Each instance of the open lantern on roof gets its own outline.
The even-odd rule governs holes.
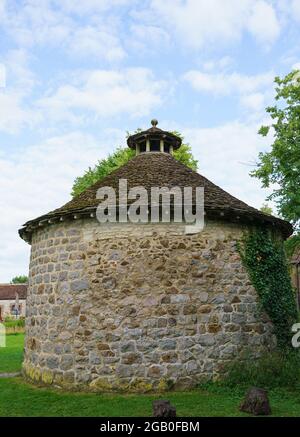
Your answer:
[[[158,121],[155,119],[151,120],[152,127],[147,130],[139,132],[129,137],[127,141],[128,147],[135,150],[137,155],[141,153],[148,152],[161,152],[168,153],[172,154],[172,152],[180,147],[182,142],[179,137],[167,131],[164,131],[158,128],[157,127]]]

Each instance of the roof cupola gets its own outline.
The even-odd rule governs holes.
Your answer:
[[[141,153],[148,152],[159,152],[172,154],[173,151],[177,149],[181,146],[181,139],[177,136],[167,131],[164,131],[157,127],[158,122],[156,119],[152,119],[151,122],[152,127],[147,130],[139,132],[135,134],[128,137],[127,142],[129,148],[136,150],[137,155]]]

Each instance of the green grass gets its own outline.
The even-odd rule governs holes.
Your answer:
[[[106,395],[58,392],[57,390],[40,388],[35,388],[25,383],[19,378],[0,380],[0,416],[116,416],[151,416],[152,404],[152,400],[159,396],[151,395]],[[214,414],[220,416],[228,413],[237,414],[236,407],[237,398],[226,399],[221,395],[214,394],[210,397],[209,393],[192,392],[188,393],[173,393],[162,396],[169,399],[177,408],[177,413],[186,416]]]
[[[21,370],[21,366],[23,357],[24,334],[20,333],[15,334],[8,334],[6,337],[6,348],[0,348],[0,373],[9,372],[16,372]]]
[[[37,388],[23,382],[21,378],[0,379],[0,416],[39,416],[43,417],[60,416],[87,416],[152,416],[152,401],[160,397],[169,399],[176,408],[178,416],[209,416],[213,417],[222,416],[248,416],[239,412],[238,406],[242,398],[242,393],[236,393],[229,389],[195,390],[188,392],[170,392],[161,396],[155,395],[131,395],[67,393],[47,388]],[[270,400],[274,416],[300,416],[300,395],[296,392],[281,391],[270,391]]]
[[[9,319],[4,322],[4,326],[7,328],[24,328],[25,326],[25,319],[23,318],[21,319]]]
[[[38,416],[42,417],[59,416],[81,416],[85,417],[92,416],[152,416],[152,400],[160,398],[169,399],[176,408],[178,416],[209,416],[213,417],[222,416],[247,416],[246,414],[240,413],[238,407],[243,397],[245,389],[208,384],[199,389],[188,392],[172,392],[161,395],[127,395],[105,394],[67,393],[57,389],[36,387],[25,382],[20,378],[0,379],[0,416]],[[269,390],[269,394],[272,410],[274,416],[300,416],[300,391],[282,388]],[[12,334],[7,336],[7,348],[0,348],[0,372],[13,372],[21,369],[24,334]]]

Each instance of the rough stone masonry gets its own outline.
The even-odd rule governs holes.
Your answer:
[[[171,388],[184,389],[192,387],[204,380],[218,378],[224,371],[224,366],[237,357],[256,356],[275,345],[271,322],[258,309],[257,296],[242,265],[236,245],[246,226],[208,220],[202,233],[185,236],[183,224],[111,224],[101,225],[94,219],[61,222],[38,230],[33,234],[27,304],[25,357],[23,368],[26,378],[42,384],[59,386],[69,389],[128,392],[162,391]]]

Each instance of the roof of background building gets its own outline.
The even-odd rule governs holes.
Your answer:
[[[26,299],[27,293],[27,289],[28,285],[26,284],[0,284],[0,300],[14,300],[16,297],[16,293],[18,293],[19,297],[19,299]]]
[[[279,229],[285,237],[291,235],[293,228],[289,222],[264,213],[250,206],[231,195],[201,175],[186,166],[167,153],[156,152],[141,153],[124,165],[93,185],[61,207],[35,219],[27,222],[19,232],[22,238],[30,242],[32,233],[36,227],[53,223],[68,218],[75,218],[89,216],[99,204],[96,195],[98,189],[107,186],[114,188],[118,197],[119,179],[127,179],[128,189],[138,186],[146,187],[150,199],[151,187],[166,187],[171,188],[177,186],[181,188],[188,187],[204,187],[204,206],[206,217],[233,222],[259,223],[265,225],[270,225]]]

